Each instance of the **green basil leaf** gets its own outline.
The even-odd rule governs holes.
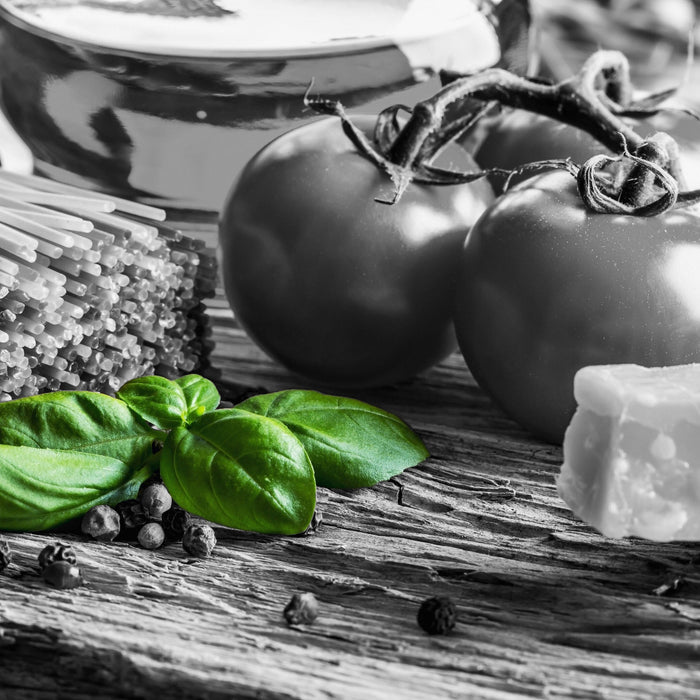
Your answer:
[[[214,383],[196,374],[189,374],[174,380],[183,390],[187,407],[187,417],[188,423],[205,413],[216,409],[220,403],[221,398],[217,389]]]
[[[176,502],[185,509],[210,521],[241,530],[280,534],[296,534],[306,529],[314,513],[316,492],[313,469],[301,443],[282,423],[233,408],[208,412],[189,427],[176,428],[168,435],[161,453],[160,473],[165,484]]]
[[[275,419],[285,424],[301,441],[313,464],[317,485],[326,487],[346,489],[370,486],[394,476],[426,459],[429,454],[424,444],[405,422],[390,413],[355,399],[332,396],[309,390],[288,390],[250,397],[236,407]]]
[[[146,376],[133,379],[127,382],[118,390],[117,395],[124,402],[137,414],[146,421],[162,429],[171,429],[185,424],[187,420],[188,408],[185,392],[179,384],[164,377],[158,376]]]
[[[92,507],[104,503],[112,505],[136,495],[140,485],[154,470],[151,466],[133,468],[122,461],[99,454],[9,445],[0,445],[0,530],[37,531],[55,527],[83,514]]]
[[[153,440],[162,438],[161,432],[154,430],[131,411],[123,401],[99,393],[84,391],[58,391],[0,403],[0,444],[22,446],[97,454],[113,458],[132,466],[140,466],[151,456]]]

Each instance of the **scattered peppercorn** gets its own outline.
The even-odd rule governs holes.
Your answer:
[[[67,561],[55,561],[42,570],[42,577],[46,583],[56,588],[63,589],[70,589],[78,587],[82,585],[83,581],[80,569],[75,565]]]
[[[128,499],[117,504],[115,507],[120,519],[120,533],[126,537],[135,537],[139,529],[148,522],[148,518],[140,502],[136,499]]]
[[[153,483],[144,488],[139,491],[139,501],[147,517],[150,519],[160,518],[167,510],[171,508],[173,502],[170,494],[164,484],[160,483]]]
[[[90,536],[99,541],[112,541],[120,533],[120,519],[116,509],[104,504],[92,507],[83,517],[81,524],[81,528],[83,533]]]
[[[310,624],[314,622],[318,615],[319,604],[313,593],[308,592],[302,593],[295,593],[291,598],[284,609],[283,614],[286,620],[289,625]]]
[[[161,523],[164,530],[166,539],[173,541],[178,541],[182,540],[184,533],[188,526],[192,524],[192,518],[191,514],[179,506],[174,504],[170,509],[163,513]]]
[[[6,539],[0,537],[0,572],[7,568],[10,564],[13,558],[12,551],[9,544]]]
[[[216,544],[216,537],[213,528],[206,524],[190,524],[183,533],[183,549],[188,553],[194,556],[201,557],[206,557],[210,556]]]
[[[427,633],[432,635],[448,633],[454,628],[457,620],[457,608],[451,599],[446,596],[434,596],[423,601],[417,613],[417,620],[420,627]]]
[[[75,553],[71,546],[56,541],[55,543],[47,545],[42,549],[38,556],[38,563],[42,571],[48,566],[57,561],[64,561],[73,565],[77,564],[77,558]]]
[[[160,523],[154,522],[149,522],[142,526],[138,533],[137,538],[141,546],[146,549],[156,549],[162,546],[165,540],[165,534],[163,528]]]

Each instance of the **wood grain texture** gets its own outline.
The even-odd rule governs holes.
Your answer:
[[[351,492],[319,490],[319,508],[324,519],[316,533],[298,537],[270,537],[217,528],[219,543],[211,560],[193,560],[175,543],[153,552],[125,543],[99,544],[74,535],[62,535],[76,550],[86,583],[73,591],[52,590],[39,579],[35,556],[56,535],[7,534],[15,555],[13,565],[0,575],[0,700],[110,698],[297,698],[301,699],[550,698],[629,700],[639,698],[698,698],[700,691],[700,590],[696,545],[607,540],[576,520],[558,498],[553,482],[561,461],[560,449],[535,441],[504,417],[475,385],[458,354],[441,365],[409,383],[356,395],[403,417],[424,438],[432,457],[399,477],[403,492],[392,482]],[[216,343],[213,375],[226,399],[235,400],[249,389],[274,390],[305,385],[266,358],[237,327],[221,299],[211,304]],[[458,604],[459,622],[451,636],[429,637],[416,624],[416,611],[424,597],[447,594]],[[281,612],[296,591],[313,591],[321,602],[320,616],[312,626],[288,627]],[[683,582],[672,595],[662,595],[660,587],[672,580]]]

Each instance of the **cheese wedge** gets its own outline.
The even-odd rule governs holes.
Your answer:
[[[563,464],[557,482],[558,493],[577,516],[608,537],[636,536],[657,541],[684,540],[700,540],[700,364],[647,368],[631,364],[587,366],[577,372],[574,381],[574,393],[578,406],[565,435],[563,450]]]

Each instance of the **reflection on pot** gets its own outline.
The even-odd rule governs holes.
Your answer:
[[[204,0],[175,4],[161,0],[101,0],[60,2],[0,0],[0,84],[5,115],[32,152],[37,172],[65,182],[106,191],[170,209],[193,210],[206,216],[216,214],[238,170],[264,144],[296,123],[316,117],[304,107],[303,97],[312,82],[314,93],[342,100],[347,107],[373,112],[396,102],[412,104],[440,87],[434,72],[442,66],[466,71],[500,63],[524,72],[530,59],[528,2],[522,0],[445,2],[444,18],[419,0],[295,3],[292,17],[289,3],[271,0],[256,3]],[[303,46],[291,43],[289,27],[328,17],[342,6],[353,6],[382,30],[363,37],[355,25],[349,39],[337,26],[327,27],[318,43],[305,36]],[[254,28],[275,10],[281,34],[264,33],[269,45],[263,45]],[[236,50],[230,49],[231,34],[224,32],[227,21],[238,30]],[[310,30],[321,31],[319,21]]]

